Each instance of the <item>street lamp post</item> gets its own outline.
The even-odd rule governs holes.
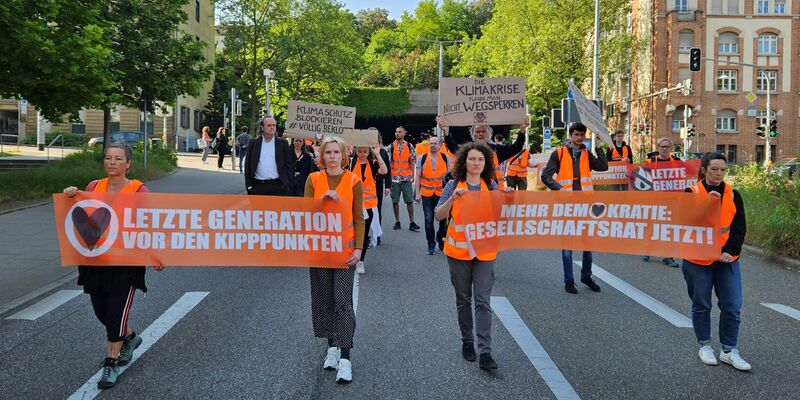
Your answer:
[[[416,40],[419,42],[426,42],[437,43],[439,47],[439,64],[438,77],[440,81],[443,77],[443,48],[444,44],[449,44],[462,43],[467,40],[437,40],[420,38]],[[437,115],[441,109],[441,101],[439,95],[437,91]],[[436,127],[436,134],[441,140],[442,134],[441,130],[437,122]]]
[[[593,70],[593,100],[599,100],[599,60],[600,20],[600,0],[595,0],[594,39],[594,47]]]
[[[271,69],[265,68],[263,72],[265,79],[265,107],[264,116],[273,116],[270,108],[270,79],[274,78],[275,74]]]

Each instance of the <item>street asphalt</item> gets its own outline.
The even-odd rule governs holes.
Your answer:
[[[493,323],[493,354],[500,368],[491,374],[462,359],[454,296],[444,255],[425,255],[424,232],[409,232],[405,211],[400,212],[404,230],[393,231],[390,204],[385,205],[383,246],[368,250],[365,275],[360,276],[352,383],[343,386],[334,382],[335,373],[321,369],[326,343],[312,336],[308,268],[208,267],[175,267],[147,274],[148,294],[137,293],[129,325],[138,333],[148,327],[187,292],[209,292],[204,298],[122,373],[116,387],[98,394],[100,399],[558,399],[511,332],[521,326],[507,327],[496,317]],[[577,296],[563,292],[560,251],[517,250],[498,255],[493,295],[506,298],[580,399],[797,399],[800,389],[798,352],[800,340],[800,321],[760,304],[776,303],[800,310],[800,273],[746,254],[742,261],[744,295],[739,350],[754,367],[751,373],[738,372],[728,365],[704,366],[697,357],[698,348],[691,328],[677,327],[599,278],[600,294],[579,283]],[[92,313],[88,295],[79,295],[34,320],[6,319],[58,291],[79,289],[73,279],[0,314],[0,397],[12,399],[57,399],[70,397],[97,372],[105,351],[105,332]],[[75,271],[59,266],[51,204],[0,216],[0,260],[0,305]],[[593,263],[678,313],[689,317],[690,304],[681,270],[662,265],[657,258],[645,263],[636,256],[596,253]],[[202,165],[196,157],[182,157],[179,172],[147,184],[155,192],[198,193],[244,193],[243,178],[228,169],[219,172],[213,162]],[[718,314],[715,310],[712,324],[715,339]],[[422,222],[421,208],[417,206],[417,224]]]

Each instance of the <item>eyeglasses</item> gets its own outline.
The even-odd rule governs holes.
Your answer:
[[[672,147],[669,145],[665,145],[667,146],[659,146],[659,148],[666,149],[668,149]]]

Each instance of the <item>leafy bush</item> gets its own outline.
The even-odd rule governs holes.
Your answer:
[[[751,164],[735,167],[733,173],[735,175],[734,186],[742,195],[745,206],[748,230],[746,242],[761,248],[771,254],[791,257],[800,259],[800,194],[800,188],[795,181],[789,180],[787,176],[766,169],[759,164]]]
[[[40,168],[0,173],[0,205],[11,202],[46,198],[53,193],[57,193],[69,186],[75,186],[82,189],[91,181],[105,176],[102,159],[102,152],[101,148],[87,149],[70,155],[61,160],[54,161]],[[158,177],[177,168],[177,156],[173,150],[157,147],[147,148],[148,166],[144,169],[142,144],[134,149],[132,166],[127,174],[128,178],[136,178],[144,181]]]
[[[88,136],[57,130],[54,130],[45,134],[45,145],[49,145],[58,135],[62,135],[63,137],[65,147],[82,147],[87,144],[90,137]],[[28,145],[37,145],[37,136],[34,134],[28,134],[23,140],[21,144]],[[61,144],[60,140],[53,145],[60,147]]]
[[[408,97],[408,93],[407,89],[397,88],[360,87],[351,89],[343,104],[357,109],[357,116],[363,118],[391,117],[403,115],[410,106],[410,101]]]

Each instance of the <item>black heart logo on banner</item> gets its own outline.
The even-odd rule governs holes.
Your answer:
[[[76,207],[72,212],[73,223],[79,234],[87,246],[89,250],[93,250],[95,246],[109,225],[111,218],[111,214],[109,210],[105,208],[98,208],[89,216],[83,207]]]
[[[647,167],[638,167],[632,170],[629,180],[629,182],[632,188],[636,191],[653,191],[653,185],[652,170]]]
[[[596,203],[592,205],[591,209],[591,213],[594,218],[600,218],[604,216],[606,209],[606,205],[602,203]]]

